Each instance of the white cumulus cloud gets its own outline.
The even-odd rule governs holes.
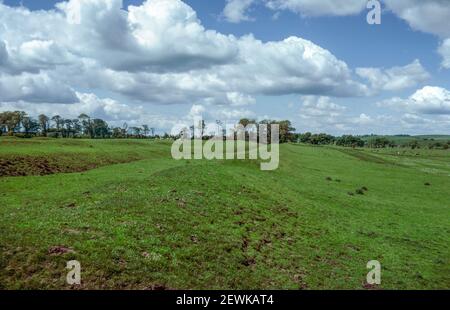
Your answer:
[[[320,16],[325,15],[340,16],[356,14],[360,13],[366,6],[368,0],[320,0],[322,1],[314,0],[266,0],[266,6],[274,10],[289,10],[307,16]]]
[[[443,67],[449,69],[450,69],[450,38],[444,41],[439,48],[438,52],[439,52],[443,59],[442,64]]]
[[[445,115],[450,114],[450,92],[446,88],[427,86],[418,90],[408,98],[404,99],[397,97],[379,102],[378,105],[382,106],[399,108],[403,110],[405,109],[415,113],[426,114]]]
[[[255,1],[256,0],[227,0],[226,6],[225,7],[223,11],[223,14],[226,20],[232,23],[238,23],[242,21],[249,21],[253,20],[247,13],[247,11],[250,7]]]
[[[425,81],[430,78],[430,74],[424,69],[419,60],[414,60],[411,64],[401,67],[395,67],[387,69],[373,68],[357,68],[356,73],[361,77],[368,80],[374,90],[396,91],[417,86],[420,83]]]
[[[10,7],[0,2],[0,55],[2,78],[4,84],[11,78],[20,87],[21,80],[12,76],[24,74],[34,74],[35,81],[47,77],[58,81],[62,89],[88,89],[93,92],[102,91],[123,95],[132,100],[156,104],[167,104],[200,102],[235,105],[244,105],[254,102],[255,95],[316,94],[334,96],[361,96],[367,94],[367,87],[353,79],[352,72],[345,62],[336,58],[332,53],[310,41],[295,36],[279,41],[262,42],[250,34],[239,38],[204,28],[192,7],[179,0],[148,0],[138,6],[129,6],[127,11],[122,9],[122,0],[71,0],[57,4],[56,10],[31,11],[23,7]]]

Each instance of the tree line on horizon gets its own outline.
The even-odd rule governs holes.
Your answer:
[[[151,128],[145,124],[140,127],[129,127],[126,122],[122,127],[111,126],[105,121],[98,118],[92,118],[86,114],[80,114],[77,119],[64,118],[59,115],[50,117],[44,114],[40,114],[37,118],[30,117],[25,111],[6,111],[0,113],[0,135],[4,135],[23,137],[31,137],[36,136],[58,138],[129,138],[157,138],[176,139],[180,137],[182,132],[177,135],[170,135],[166,132],[163,136],[155,135],[155,128]],[[280,143],[293,142],[295,128],[293,128],[290,121],[286,120],[281,121],[265,120],[258,122],[254,120],[242,119],[239,123],[245,127],[251,124],[278,124],[280,128]],[[205,131],[205,122],[203,121],[201,130],[202,138],[207,139],[212,138],[212,134],[208,135]],[[194,125],[187,129],[191,132],[192,138],[194,138]],[[217,125],[221,125],[222,121],[216,120]],[[270,137],[270,125],[268,133]]]
[[[427,142],[426,145],[420,143],[416,138],[411,141],[397,142],[384,136],[378,136],[374,135],[368,136],[361,136],[345,135],[338,137],[323,133],[315,134],[309,132],[301,134],[295,134],[295,142],[316,145],[335,145],[345,147],[359,148],[364,147],[372,148],[376,149],[404,147],[414,149],[419,149],[425,146],[430,149],[444,149],[446,150],[450,148],[450,141],[434,141],[434,139],[422,139]],[[402,136],[406,138],[411,136]],[[401,135],[396,137],[402,137]]]
[[[29,137],[37,136],[57,138],[89,138],[93,139],[98,138],[136,138],[155,137],[155,128],[150,128],[147,124],[140,127],[129,127],[126,122],[122,127],[115,127],[111,126],[105,121],[99,118],[92,118],[84,113],[74,119],[68,118],[64,118],[59,115],[50,117],[44,114],[40,114],[36,119],[31,117],[25,111],[8,111],[0,113],[0,134],[5,134],[10,136]]]
[[[162,136],[155,134],[155,129],[144,124],[140,127],[129,127],[127,123],[120,127],[111,126],[105,121],[99,118],[92,118],[86,114],[80,114],[76,119],[66,118],[57,115],[50,117],[42,113],[36,118],[30,117],[25,111],[6,111],[0,113],[0,135],[6,135],[26,138],[36,136],[55,138],[78,138],[103,139],[110,138],[114,139],[131,138],[139,139],[150,138],[177,139],[183,134],[171,135],[166,133]],[[386,137],[375,136],[368,139],[363,136],[345,135],[338,137],[324,133],[314,134],[310,132],[297,133],[290,120],[267,120],[257,121],[253,119],[242,118],[238,123],[243,126],[263,124],[269,125],[275,124],[279,125],[280,133],[280,143],[301,143],[315,145],[333,145],[356,148],[360,147],[379,148],[408,147],[414,149],[423,147],[417,140],[402,143],[398,143]],[[427,143],[428,148],[435,148],[450,149],[450,140]],[[201,128],[203,140],[211,139],[213,135],[205,134],[205,123],[203,122]],[[189,130],[194,140],[193,126]],[[221,126],[223,122],[216,120],[217,125]],[[268,134],[270,137],[270,126],[268,126]],[[225,130],[222,137],[226,136]]]

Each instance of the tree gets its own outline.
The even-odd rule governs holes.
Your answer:
[[[295,128],[294,128],[289,120],[285,120],[277,122],[274,123],[279,125],[280,140],[280,144],[281,143],[293,142]]]
[[[82,127],[81,123],[79,119],[73,119],[72,122],[73,128],[72,126],[74,136],[78,136],[82,131]]]
[[[101,119],[95,119],[93,120],[92,121],[92,125],[93,137],[97,137],[102,138],[108,137],[110,133],[108,124],[103,120]]]
[[[324,133],[320,133],[320,134],[311,135],[311,136],[308,142],[314,145],[328,145],[334,143],[335,139],[336,138],[332,136]]]
[[[142,124],[142,130],[145,137],[148,137],[150,131],[149,126],[144,124],[143,126]]]
[[[4,122],[4,112],[2,113],[0,113],[0,137],[6,130],[6,126]]]
[[[132,133],[135,137],[139,138],[141,137],[142,129],[143,128],[137,127],[131,127],[130,129]]]
[[[88,115],[83,113],[84,114],[79,115],[78,119],[80,120],[83,130],[84,135],[86,135],[90,137],[91,139],[94,138],[95,134],[94,132],[93,123],[91,119]]]
[[[4,132],[8,132],[9,129],[8,128],[7,121],[8,123],[8,113],[10,112],[4,112],[0,113],[0,128],[2,135]]]
[[[394,143],[385,137],[377,137],[373,139],[372,139],[368,142],[368,146],[372,148],[385,148],[394,144]]]
[[[241,126],[246,127],[251,124],[256,124],[256,121],[255,120],[251,120],[246,118],[244,118],[240,120],[238,124],[243,125]]]
[[[8,111],[4,113],[3,122],[5,127],[7,128],[8,134],[8,135],[13,136],[15,131],[19,129],[18,128],[24,115],[24,112],[16,111],[12,112]]]
[[[43,114],[41,114],[38,116],[38,120],[41,131],[44,136],[46,136],[50,126],[49,121],[50,121],[49,117]]]
[[[27,135],[28,135],[32,132],[36,132],[39,128],[39,123],[35,120],[28,116],[24,116],[22,119],[22,125],[24,128],[26,136]]]
[[[417,140],[413,140],[415,141],[410,142],[409,146],[413,149],[420,149],[420,145],[418,141]]]
[[[64,137],[71,137],[71,134],[73,138],[73,123],[71,119],[65,119],[64,118],[63,123],[65,126],[65,133]]]
[[[311,132],[307,132],[304,134],[300,135],[300,142],[305,143],[310,143],[311,138],[312,134]]]
[[[114,127],[113,129],[112,127],[112,137],[118,139],[116,138],[121,138],[123,137],[122,132],[122,128],[118,127]]]
[[[366,144],[365,143],[360,137],[356,137],[351,135],[345,135],[336,139],[336,145],[340,146],[351,147],[355,148],[356,147],[362,147]]]
[[[122,127],[122,137],[127,138],[128,136],[128,124],[125,122]]]
[[[61,116],[57,115],[54,115],[51,120],[55,123],[57,132],[58,137],[62,132],[63,118]]]

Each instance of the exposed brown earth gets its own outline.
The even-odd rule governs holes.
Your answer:
[[[62,173],[70,173],[86,171],[104,166],[135,161],[141,159],[135,155],[131,155],[125,159],[120,159],[105,157],[94,157],[81,154],[72,154],[68,155],[64,154],[62,155],[52,155],[51,157],[41,156],[8,156],[0,158],[0,177],[34,176],[41,176]]]

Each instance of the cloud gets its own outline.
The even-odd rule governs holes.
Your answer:
[[[448,115],[434,116],[430,116],[430,115],[426,117],[419,115],[411,113],[404,113],[397,122],[400,124],[404,131],[410,131],[415,132],[419,131],[421,133],[427,132],[431,134],[443,134],[447,133],[450,125],[450,118]]]
[[[450,68],[450,29],[449,25],[450,15],[450,1],[446,0],[429,0],[425,1],[421,0],[384,0],[386,7],[409,24],[412,29],[436,35],[443,39],[444,39],[438,51],[442,55],[443,59],[442,66],[445,68]]]
[[[382,90],[387,91],[397,91],[409,88],[414,87],[430,78],[430,74],[424,69],[419,60],[415,60],[410,64],[403,67],[394,67],[389,69],[369,68],[357,68],[356,73],[361,77],[368,80],[373,90],[378,91]]]
[[[427,86],[418,90],[408,98],[404,99],[397,97],[382,101],[378,103],[378,106],[391,107],[410,111],[415,113],[435,115],[446,115],[450,114],[450,91],[440,87]]]
[[[429,0],[425,1],[421,0],[384,0],[386,7],[398,16],[406,21],[413,29],[437,35],[445,38],[450,37],[450,28],[447,23],[450,19],[450,1],[444,0]]]
[[[106,121],[112,126],[121,126],[126,122],[130,126],[140,126],[144,124],[148,124],[159,129],[168,129],[178,122],[178,118],[170,116],[150,113],[144,106],[124,104],[116,100],[109,98],[101,98],[94,94],[90,93],[84,93],[76,92],[77,102],[72,104],[62,104],[58,103],[50,104],[46,103],[34,104],[25,101],[11,102],[0,102],[0,111],[12,111],[21,110],[25,111],[31,116],[36,117],[40,114],[45,114],[49,116],[60,115],[65,118],[72,119],[76,119],[80,114],[84,113],[93,117],[100,118]]]
[[[445,40],[442,44],[439,50],[444,59],[442,66],[446,68],[450,67],[449,62],[450,54],[448,46],[450,38],[450,28],[447,23],[450,19],[450,1],[446,0],[383,0],[385,7],[400,18],[406,21],[412,29],[436,35]],[[310,16],[314,17],[323,16],[344,16],[358,14],[366,9],[367,0],[262,0],[260,1],[268,8],[275,11],[277,15],[281,10],[287,10],[303,16]],[[229,1],[234,3],[227,5],[226,10],[230,12],[230,16],[234,16],[233,22],[238,22],[251,18],[245,13],[254,1],[235,1]]]
[[[447,68],[445,69],[450,69],[450,38],[446,40],[440,45],[438,52],[441,55],[443,59],[442,63],[442,67]]]
[[[358,116],[360,117],[353,118],[351,121],[352,123],[362,125],[366,125],[364,126],[374,123],[375,120],[370,116],[365,114],[366,113],[363,113]]]
[[[138,6],[128,6],[128,12],[122,10],[122,0],[72,0],[56,4],[58,10],[44,11],[30,11],[25,8],[10,7],[0,3],[0,19],[4,26],[0,28],[0,36],[9,43],[12,49],[20,50],[20,46],[36,48],[37,42],[30,46],[34,40],[53,42],[53,53],[59,48],[79,57],[89,57],[109,68],[126,71],[167,70],[187,70],[200,67],[207,67],[231,61],[238,53],[234,37],[224,35],[212,30],[206,30],[198,19],[195,11],[181,0],[149,0]],[[28,55],[24,53],[17,58],[26,60]],[[44,59],[55,59],[52,57],[44,57]],[[54,55],[47,50],[47,55]]]
[[[230,103],[231,106],[245,106],[255,104],[256,102],[255,98],[251,96],[236,92],[230,92],[228,93],[227,94],[227,98]]]
[[[360,13],[366,6],[368,0],[323,0],[319,1],[315,0],[266,0],[266,6],[273,10],[288,10],[306,16],[324,16],[322,15],[338,16],[351,15]]]
[[[255,1],[256,0],[227,0],[227,3],[223,11],[223,15],[228,22],[234,23],[238,23],[242,21],[250,21],[254,19],[252,18],[246,14],[246,12],[249,8]]]
[[[255,115],[253,112],[245,109],[239,109],[227,106],[208,105],[194,104],[192,106],[188,116],[190,119],[201,118],[205,120],[205,121],[214,122],[215,120],[234,121],[236,122],[242,118],[250,117],[254,117]]]
[[[285,10],[290,11],[303,16],[342,16],[358,14],[366,7],[367,0],[319,0],[321,1],[313,0],[227,0],[227,3],[222,13],[222,14],[228,22],[237,23],[244,21],[250,21],[254,20],[247,12],[251,7],[253,5],[262,3],[266,7],[276,12],[273,16],[274,20],[278,19],[280,12]]]
[[[35,75],[27,73],[21,73],[23,74],[13,76],[4,74],[0,75],[0,102],[5,102],[24,101],[32,103],[65,103],[67,104],[77,102],[78,100],[73,89],[53,79],[48,74]]]
[[[7,52],[5,43],[2,41],[0,41],[0,68],[6,66],[6,64],[8,60],[8,52]]]
[[[234,36],[227,36],[212,30],[207,30],[203,27],[194,10],[182,1],[174,0],[147,0],[139,6],[128,6],[128,12],[122,10],[122,0],[82,0],[79,7],[71,5],[75,0],[58,4],[58,7],[64,14],[68,22],[74,14],[73,9],[79,14],[79,24],[67,22],[65,26],[68,33],[68,44],[72,44],[77,52],[98,60],[108,67],[116,70],[133,71],[161,70],[184,71],[194,68],[207,67],[228,62],[238,54]]]
[[[450,114],[427,114],[426,116],[420,115],[424,110],[420,108],[409,106],[407,100],[399,98],[395,98],[378,105],[398,108],[400,111],[407,112],[399,115],[391,114],[387,115],[381,114],[357,113],[353,113],[353,109],[348,109],[344,106],[334,103],[332,98],[317,96],[301,96],[302,105],[300,109],[299,121],[294,122],[295,127],[302,132],[309,131],[317,133],[322,132],[326,132],[339,135],[344,134],[369,134],[373,133],[382,134],[406,134],[445,133],[448,129],[450,125]],[[422,92],[417,92],[415,96],[410,97],[418,101],[421,96],[424,97],[422,101],[428,100],[433,96],[427,96]],[[429,106],[426,110],[429,111]]]
[[[1,71],[9,73],[1,78],[5,81],[10,77],[27,73],[35,74],[35,80],[41,75],[57,80],[63,89],[102,91],[123,95],[132,100],[156,104],[187,103],[198,102],[235,105],[242,105],[254,102],[253,96],[259,95],[310,94],[333,96],[363,96],[369,93],[366,86],[353,80],[352,71],[345,62],[336,58],[333,54],[310,41],[295,36],[279,41],[263,42],[249,35],[238,38],[204,28],[193,9],[180,0],[149,0],[138,6],[129,6],[128,11],[122,10],[122,0],[72,0],[57,4],[57,9],[48,11],[31,11],[23,7],[11,7],[0,3],[0,38],[0,58],[3,63]]]
[[[382,0],[387,9],[406,21],[413,29],[435,34],[444,37],[450,37],[450,30],[447,25],[450,18],[450,2],[446,0]],[[273,10],[288,10],[304,16],[342,16],[358,14],[366,9],[367,0],[268,0],[264,0],[266,6]]]
[[[341,115],[346,109],[345,107],[336,104],[332,102],[330,97],[316,96],[303,96],[301,99],[303,102],[300,112],[301,117],[336,117]]]
[[[244,92],[274,95],[281,94],[313,94],[343,96],[361,96],[367,94],[367,88],[363,85],[352,80],[352,73],[345,62],[337,59],[333,54],[310,41],[296,37],[290,37],[282,41],[264,43],[250,35],[243,37],[239,40],[240,56],[240,63],[226,66],[218,73],[223,76],[225,81],[230,81],[232,89],[240,89]]]

